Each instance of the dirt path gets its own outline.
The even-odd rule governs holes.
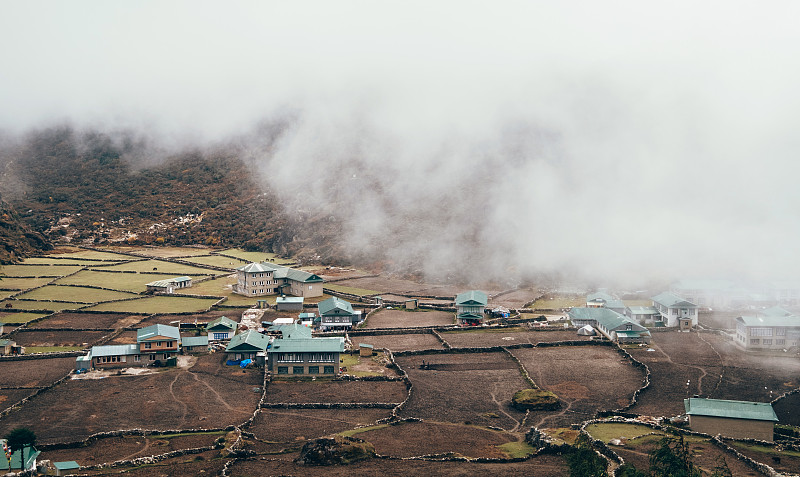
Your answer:
[[[174,392],[174,385],[177,381],[185,372],[182,372],[177,374],[170,384],[169,387],[170,394],[174,401],[178,402],[182,407],[181,425],[178,427],[182,427],[186,422],[186,417],[188,413],[188,405],[183,401],[177,398]]]
[[[237,412],[241,413],[242,411],[236,409],[230,406],[222,396],[211,386],[205,381],[200,379],[195,373],[190,371],[185,372],[189,374],[194,378],[194,380],[202,384],[208,388],[216,397],[219,402],[230,411]]]
[[[117,460],[119,460],[126,461],[140,455],[149,449],[150,445],[150,441],[149,439],[145,437],[144,439],[145,443],[143,447],[138,451],[134,453]]]
[[[707,396],[711,397],[719,388],[723,380],[725,369],[726,368],[722,356],[716,348],[708,341],[702,336],[702,333],[698,333],[699,339],[705,343],[714,351],[718,358],[720,363],[720,374],[716,384],[713,390],[708,393]]]
[[[490,393],[492,400],[497,406],[499,411],[506,416],[516,424],[509,432],[515,432],[521,427],[521,422],[516,419],[511,415],[503,409],[503,404],[497,399],[496,395],[497,387],[498,383],[495,383],[491,392]]]

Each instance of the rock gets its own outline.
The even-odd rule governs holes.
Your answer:
[[[306,443],[301,450],[298,461],[305,465],[325,466],[332,465],[344,465],[371,458],[375,455],[374,447],[369,443],[363,440],[351,437],[337,436],[333,438],[322,438],[313,440]]]
[[[561,406],[557,396],[551,392],[538,389],[524,389],[515,393],[512,399],[512,406],[521,411],[532,410],[556,410]]]

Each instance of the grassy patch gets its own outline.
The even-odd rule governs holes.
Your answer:
[[[66,253],[58,253],[58,248],[55,253],[52,255],[64,258],[69,258],[86,259],[95,260],[112,261],[131,260],[130,256],[109,252],[86,250],[74,251]]]
[[[208,255],[204,256],[193,257],[184,259],[186,261],[198,264],[199,265],[207,265],[232,269],[239,267],[248,263],[247,261],[235,258],[221,256],[219,255]]]
[[[563,442],[568,444],[573,445],[576,439],[579,434],[578,430],[567,428],[547,428],[541,430],[551,437],[556,439],[556,443]]]
[[[173,276],[186,275],[210,275],[219,273],[208,269],[158,260],[141,260],[138,261],[102,267],[103,270],[125,271],[144,272],[155,272],[173,275]]]
[[[23,265],[76,265],[80,266],[95,265],[100,263],[94,260],[90,260],[73,258],[59,258],[58,254],[53,256],[33,257],[26,258],[19,263]]]
[[[501,445],[497,447],[503,451],[510,458],[523,458],[533,454],[536,452],[536,449],[531,446],[523,441],[513,441]]]
[[[0,277],[0,289],[9,290],[26,290],[47,284],[54,279],[50,278],[22,278]]]
[[[622,423],[597,423],[587,426],[586,430],[592,437],[606,443],[612,439],[624,437],[629,439],[633,439],[643,435],[655,432],[662,436],[664,433],[655,429],[642,425]]]
[[[516,408],[523,411],[528,410],[550,410],[557,409],[560,405],[558,398],[553,392],[537,389],[524,389],[515,393],[512,399],[512,405]]]
[[[18,291],[4,290],[0,290],[0,300],[2,300],[8,297],[17,293],[19,293]]]
[[[10,313],[6,315],[0,317],[0,321],[7,324],[19,324],[28,322],[35,319],[43,317],[49,315],[42,313],[21,312],[17,313]]]
[[[557,296],[555,297],[544,298],[536,300],[530,308],[537,310],[546,310],[551,309],[556,310],[564,308],[585,306],[586,302],[585,297],[567,297]]]
[[[76,272],[84,267],[80,265],[7,265],[0,267],[0,273],[7,277],[58,277],[67,275]]]
[[[61,352],[82,350],[83,348],[79,346],[25,346],[25,354],[40,353]]]
[[[280,265],[294,263],[294,261],[290,259],[285,259],[277,257],[277,255],[273,253],[261,252],[249,252],[238,249],[228,249],[217,253],[224,255],[238,258],[247,262],[255,262],[268,261]]]
[[[106,290],[82,287],[53,285],[48,285],[25,293],[15,298],[20,298],[36,300],[54,300],[58,301],[89,304],[135,297],[135,294],[119,291]]]
[[[199,255],[207,255],[211,251],[208,249],[188,247],[131,247],[129,248],[125,247],[118,250],[139,255],[151,257],[169,258],[182,257],[187,257]]]
[[[205,432],[199,431],[201,432],[194,432],[178,433],[158,435],[150,435],[154,438],[163,439],[168,439],[178,437],[182,437],[194,435],[223,435],[227,434],[227,431],[211,431]],[[141,436],[127,436],[132,438],[141,439]]]
[[[59,279],[55,283],[61,285],[76,285],[97,286],[110,289],[135,293],[140,293],[146,291],[146,284],[154,281],[173,278],[177,275],[171,274],[148,274],[126,273],[113,273],[90,270],[83,270],[77,274]],[[192,287],[187,290],[193,290]]]
[[[323,287],[334,291],[342,293],[346,293],[355,295],[362,296],[374,295],[382,293],[381,291],[359,288],[333,284],[323,284]]]
[[[206,310],[218,300],[214,299],[164,296],[154,296],[133,300],[105,303],[97,305],[87,308],[87,310],[104,311],[110,311],[128,313],[144,313],[148,314],[163,313],[201,312]]]
[[[338,434],[339,435],[347,437],[352,437],[360,433],[376,430],[383,429],[389,427],[389,424],[382,424],[378,425],[363,427],[344,431]]]
[[[746,443],[737,441],[727,440],[727,443],[736,447],[760,453],[779,456],[783,455],[796,457],[800,457],[800,452],[787,449],[778,452],[775,448],[763,445]]]
[[[8,304],[11,304],[12,309],[33,310],[49,310],[55,312],[65,310],[73,310],[85,306],[85,303],[43,301],[15,300],[13,299],[0,302],[0,310]]]

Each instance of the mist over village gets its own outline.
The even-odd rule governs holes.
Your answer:
[[[792,2],[645,3],[273,1],[9,2],[0,9],[0,407],[0,475],[266,476],[296,475],[799,476],[800,472],[800,226],[796,158],[800,143],[800,32],[795,25],[800,6]]]

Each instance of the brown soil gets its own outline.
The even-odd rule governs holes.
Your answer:
[[[123,471],[125,476],[146,477],[178,477],[204,475],[220,475],[222,469],[229,459],[220,458],[220,450],[213,450],[199,454],[187,455],[164,460],[157,463],[140,467],[105,469],[100,469],[86,472],[86,475],[115,475]]]
[[[503,306],[509,308],[521,308],[526,304],[533,301],[542,295],[539,291],[531,289],[524,290],[518,290],[492,298],[489,305],[490,307],[499,306]]]
[[[0,389],[0,410],[3,410],[14,405],[20,401],[36,392],[36,389]]]
[[[72,331],[68,330],[58,331],[22,331],[14,335],[13,339],[20,345],[25,346],[77,346],[86,347],[91,346],[102,338],[110,333],[110,331]]]
[[[334,381],[322,379],[313,382],[283,381],[274,381],[268,384],[265,402],[272,403],[282,402],[287,403],[328,403],[345,402],[349,403],[368,402],[381,402],[398,403],[403,401],[406,397],[407,393],[405,384],[399,381]]]
[[[366,328],[370,329],[381,328],[402,328],[432,326],[436,326],[453,325],[455,321],[455,316],[453,312],[437,311],[417,311],[391,310],[383,309],[369,316]]]
[[[401,335],[354,335],[350,338],[356,343],[365,343],[373,345],[377,349],[389,349],[394,352],[410,350],[441,349],[444,345],[432,334],[403,334]]]
[[[140,327],[149,326],[155,324],[171,324],[176,327],[175,321],[183,323],[192,323],[196,322],[200,324],[204,324],[220,317],[224,316],[236,322],[240,321],[242,314],[247,308],[234,308],[222,310],[214,310],[204,313],[199,314],[183,315],[164,314],[156,315],[147,318],[141,322]]]
[[[520,373],[518,366],[505,352],[491,353],[460,353],[395,357],[396,360],[407,373],[414,386],[408,403],[401,411],[402,417],[416,417],[461,424],[467,422],[482,426],[494,426],[509,430],[516,430],[522,427],[521,422],[525,414],[511,407],[510,403],[514,393],[529,386]],[[430,369],[420,369],[423,359]]]
[[[136,376],[118,376],[95,380],[69,380],[54,388],[43,393],[0,420],[0,435],[14,427],[23,426],[33,429],[41,443],[49,443],[81,440],[96,432],[133,428],[154,429],[170,429],[217,428],[240,423],[251,416],[260,397],[252,388],[262,386],[262,374],[256,370],[245,372],[224,366],[219,355],[200,356],[196,365],[189,369],[168,369],[158,373]]]
[[[614,348],[602,346],[582,347],[563,346],[551,348],[516,349],[511,352],[519,358],[536,384],[542,389],[554,392],[562,402],[560,411],[542,411],[532,412],[530,424],[539,427],[566,427],[570,424],[593,418],[598,411],[618,409],[628,404],[635,391],[643,385],[644,371],[636,368],[618,354]]]
[[[576,331],[525,331],[521,328],[512,328],[507,330],[485,330],[481,329],[452,332],[444,332],[440,335],[453,347],[481,347],[504,346],[527,343],[534,344],[545,342],[582,340],[588,340],[589,337],[577,335]]]
[[[726,443],[746,456],[756,461],[770,466],[778,472],[788,474],[796,474],[800,468],[800,457],[791,455],[784,451],[773,450],[773,452],[768,453],[755,451],[739,445],[735,445],[732,441],[726,440]]]
[[[267,441],[284,443],[288,445],[301,445],[306,440],[327,436],[358,427],[372,425],[379,419],[387,418],[392,414],[390,409],[365,409],[262,409],[257,416],[253,423],[247,430],[255,434],[257,438]]]
[[[44,387],[54,382],[70,373],[75,367],[75,357],[67,357],[65,358],[47,358],[13,361],[0,361],[0,387]]]
[[[109,345],[132,344],[137,343],[137,331],[130,330],[132,331],[124,331],[105,344]]]
[[[376,453],[383,455],[395,457],[408,457],[435,454],[453,453],[469,457],[501,458],[506,456],[497,446],[516,440],[515,436],[502,432],[461,425],[425,421],[421,422],[409,422],[356,434],[355,437],[366,440],[374,445]]]
[[[71,329],[115,329],[128,326],[133,326],[142,319],[142,315],[110,314],[100,314],[80,313],[60,312],[44,320],[37,322],[32,325],[33,328],[50,328],[54,329],[58,328]]]

